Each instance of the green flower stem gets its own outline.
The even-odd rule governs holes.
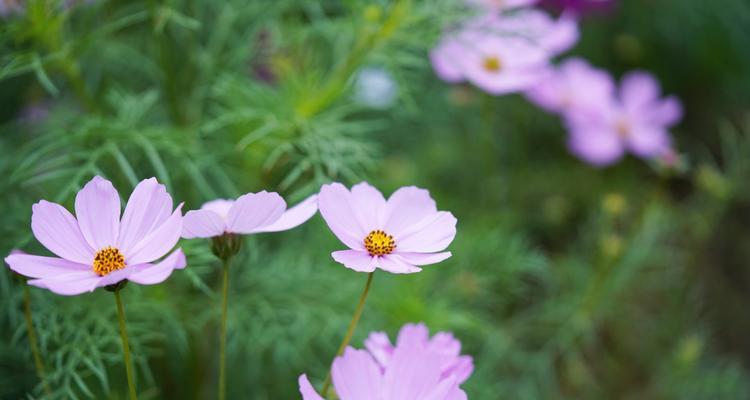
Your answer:
[[[353,335],[364,308],[365,302],[370,289],[374,274],[374,272],[369,272],[365,286],[361,295],[353,316],[348,328],[347,332],[336,353],[336,357],[341,356],[349,343]],[[331,369],[329,368],[320,394],[326,399],[331,382]]]
[[[41,380],[45,394],[50,397],[51,391],[46,380],[46,374],[43,362],[42,361],[38,345],[37,338],[32,318],[30,293],[28,285],[24,285],[24,312],[29,342],[38,378]]]
[[[118,288],[114,290],[117,307],[120,332],[121,339],[123,347],[124,362],[126,369],[127,379],[129,390],[129,395],[131,400],[137,400],[137,396],[135,387],[133,370],[130,353],[127,331],[126,331],[124,307],[120,295],[120,289]]]
[[[225,367],[226,349],[227,323],[228,297],[228,274],[231,257],[223,258],[223,277],[222,300],[222,309],[220,333],[220,356],[219,379],[219,400],[225,400],[226,396],[226,365]]]

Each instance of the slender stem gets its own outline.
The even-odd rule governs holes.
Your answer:
[[[374,272],[370,272],[356,308],[346,334],[336,353],[336,357],[341,356],[349,343],[353,335],[364,308],[365,302],[370,289],[374,274]],[[324,398],[327,397],[331,381],[331,370],[329,369],[323,385],[321,394]]]
[[[51,391],[46,380],[46,374],[43,362],[42,361],[38,345],[37,338],[32,318],[30,292],[27,285],[24,285],[24,311],[28,337],[32,353],[37,374],[42,383],[44,391],[47,396],[51,396]]]
[[[226,348],[228,297],[228,274],[231,257],[228,257],[223,260],[223,278],[222,301],[222,307],[220,341],[220,356],[219,379],[219,400],[225,400],[226,396],[226,370],[225,366]]]
[[[120,333],[123,349],[124,361],[126,369],[127,378],[129,390],[129,395],[131,400],[137,400],[137,396],[135,387],[133,370],[130,353],[127,331],[126,331],[124,307],[120,295],[120,289],[115,289],[114,293],[117,305]]]

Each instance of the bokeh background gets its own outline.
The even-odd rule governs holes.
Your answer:
[[[278,191],[293,204],[331,180],[352,184],[365,179],[388,194],[403,184],[428,188],[441,209],[452,211],[460,221],[451,259],[408,277],[378,272],[353,345],[360,346],[368,331],[383,330],[393,337],[403,323],[423,321],[434,331],[450,330],[463,342],[463,352],[475,357],[476,372],[463,386],[471,399],[748,399],[750,392],[750,3],[746,0],[622,0],[610,8],[582,15],[580,42],[569,54],[582,56],[618,77],[632,69],[649,70],[684,103],[685,119],[672,131],[680,166],[667,166],[630,157],[608,168],[594,168],[568,153],[562,123],[517,95],[493,97],[467,85],[449,85],[436,78],[427,56],[444,28],[467,15],[462,1],[275,0],[271,1],[152,0],[4,1],[0,9],[0,254],[15,248],[44,253],[30,233],[31,205],[41,198],[71,206],[76,191],[96,173],[109,178],[124,196],[140,179],[155,176],[190,210],[206,201],[264,189]],[[229,398],[298,399],[296,377],[304,371],[319,384],[346,327],[366,276],[334,263],[329,252],[342,248],[319,216],[294,231],[249,237],[230,275]],[[104,291],[70,298],[24,286],[24,280],[4,267],[0,273],[0,399],[42,398],[24,322],[24,306],[30,306],[49,383],[55,399],[125,399],[126,390],[113,296]],[[182,241],[190,266],[156,287],[129,285],[123,293],[142,399],[199,399],[215,397],[218,358],[219,264],[204,241]]]

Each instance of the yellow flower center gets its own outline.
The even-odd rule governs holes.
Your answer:
[[[392,253],[396,246],[393,236],[389,235],[381,230],[376,230],[371,232],[370,232],[364,240],[365,247],[371,256],[379,256]]]
[[[489,56],[484,58],[483,62],[483,66],[485,70],[489,72],[496,73],[500,71],[502,67],[502,66],[501,62],[499,58],[495,56]]]
[[[110,247],[106,247],[98,251],[95,256],[93,264],[93,271],[100,276],[104,276],[114,271],[119,270],[125,267],[125,260],[123,254],[116,248]]]

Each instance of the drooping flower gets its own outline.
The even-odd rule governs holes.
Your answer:
[[[350,249],[332,252],[332,256],[338,262],[353,270],[361,272],[372,272],[377,268],[394,273],[412,273],[422,271],[418,266],[433,264],[444,260],[451,256],[450,252],[444,251],[456,236],[456,219],[450,212],[438,211],[435,202],[430,196],[427,190],[414,187],[403,187],[394,192],[387,201],[378,190],[363,182],[352,187],[351,192],[339,182],[322,186],[318,200],[321,214],[331,230]]]
[[[173,202],[165,187],[152,178],[141,181],[133,191],[122,215],[119,194],[109,181],[97,175],[79,191],[75,200],[75,217],[61,205],[43,200],[32,206],[32,230],[37,240],[58,257],[50,257],[13,253],[4,259],[13,271],[31,278],[28,283],[62,295],[74,295],[92,291],[97,288],[116,284],[125,280],[145,285],[156,284],[165,280],[174,269],[184,268],[187,262],[180,248],[167,256],[179,239],[182,228],[181,204],[173,210]]]
[[[448,332],[439,332],[430,339],[428,330],[424,324],[407,324],[402,328],[395,347],[391,344],[386,334],[381,332],[372,333],[365,343],[367,350],[358,350],[348,347],[344,354],[334,360],[332,371],[334,388],[341,400],[462,400],[467,398],[465,392],[459,387],[470,375],[473,370],[472,357],[460,355],[461,343]],[[299,379],[300,391],[304,400],[321,400],[322,398],[313,388],[306,376],[302,375]]]
[[[566,60],[543,80],[526,92],[527,98],[540,107],[550,112],[557,113],[563,113],[569,110],[586,110],[595,109],[601,106],[602,102],[610,102],[615,92],[615,84],[612,78],[607,72],[593,67],[585,60],[578,58],[571,58]]]
[[[541,81],[547,74],[550,59],[573,46],[579,37],[576,21],[566,15],[555,21],[543,12],[531,9],[523,9],[511,14],[491,14],[472,19],[457,30],[447,32],[438,45],[430,54],[431,61],[436,74],[445,81],[455,83],[467,80],[484,91],[497,95],[521,91],[527,89]]]
[[[248,193],[235,200],[219,199],[205,203],[199,210],[193,210],[185,213],[182,237],[187,238],[208,238],[220,236],[227,234],[251,234],[267,232],[277,232],[291,229],[310,219],[317,212],[317,195],[312,195],[288,211],[286,203],[278,193],[262,191],[257,193]]]
[[[668,130],[682,118],[682,107],[678,99],[672,96],[661,99],[660,85],[652,75],[644,72],[633,72],[623,78],[618,95],[609,99],[603,99],[595,109],[572,109],[566,112],[566,121],[569,131],[569,146],[572,152],[591,164],[601,166],[613,163],[622,157],[627,150],[638,157],[650,159],[666,153],[671,149],[671,140]]]

